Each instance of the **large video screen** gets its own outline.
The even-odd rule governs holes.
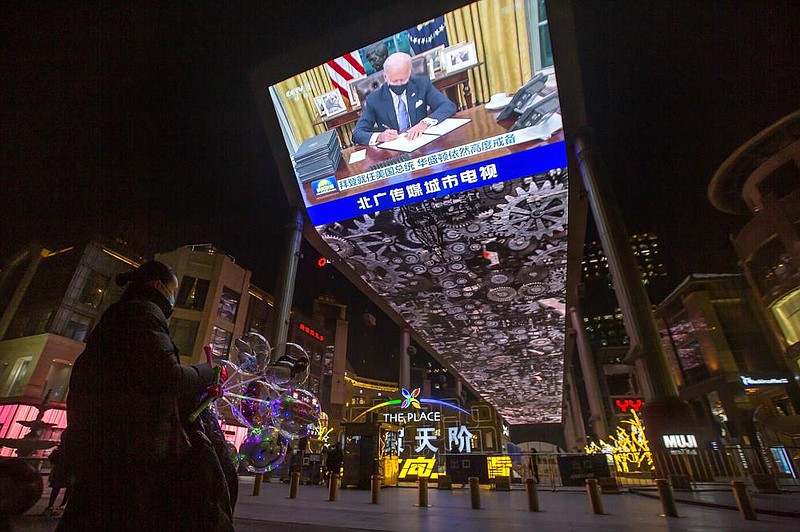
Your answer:
[[[561,422],[566,280],[568,193],[567,165],[557,84],[544,1],[485,0],[419,23],[269,87],[308,216],[319,234],[339,256],[511,424]]]

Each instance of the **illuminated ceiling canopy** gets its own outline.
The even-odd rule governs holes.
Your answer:
[[[507,181],[461,193],[316,227],[333,250],[407,321],[444,359],[512,424],[560,422],[562,389],[567,241],[567,169],[556,169],[534,176]]]

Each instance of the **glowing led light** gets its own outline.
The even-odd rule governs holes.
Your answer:
[[[511,476],[512,462],[510,456],[487,456],[487,461],[488,477],[491,479],[500,476]]]
[[[427,404],[434,404],[443,406],[457,410],[471,417],[469,412],[453,404],[443,401],[429,398],[417,399],[419,392],[419,387],[411,392],[404,389],[402,391],[405,399],[396,399],[383,402],[366,410],[352,420],[357,421],[368,413],[387,406],[400,405],[402,409],[412,405],[417,409],[421,408],[420,403]]]
[[[616,430],[616,435],[609,435],[610,444],[604,441],[594,442],[584,448],[586,454],[606,454],[612,456],[618,471],[626,473],[650,471],[655,469],[644,426],[634,409],[631,420],[623,420]],[[627,428],[622,425],[627,425]]]
[[[439,473],[434,471],[434,467],[436,466],[436,457],[430,458],[416,457],[418,458],[409,458],[402,461],[402,467],[398,475],[398,479],[401,480],[409,476],[415,476],[418,478],[423,478],[438,479]]]
[[[405,389],[402,389],[402,394],[404,398],[401,408],[405,409],[409,406],[413,406],[414,408],[419,409],[421,404],[417,398],[420,393],[420,388],[416,388],[411,392]]]

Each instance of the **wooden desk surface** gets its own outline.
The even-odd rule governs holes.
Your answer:
[[[504,147],[418,170],[410,174],[396,176],[343,192],[335,192],[316,198],[312,192],[311,183],[307,183],[302,186],[304,196],[310,205],[318,204],[436,173],[513,153],[563,140],[563,130],[559,129],[548,140],[537,140]],[[496,118],[500,111],[488,111],[482,105],[457,112],[453,118],[471,118],[470,122],[408,154],[412,159],[506,133],[514,123],[514,117],[497,123]],[[355,146],[343,150],[343,157],[335,176],[337,180],[367,172],[374,165],[399,156],[404,152],[379,148],[375,146]],[[352,152],[366,149],[366,159],[357,163],[350,164],[349,159]]]

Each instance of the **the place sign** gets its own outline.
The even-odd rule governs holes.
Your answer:
[[[441,422],[441,411],[435,411],[428,412],[420,411],[410,411],[408,412],[386,413],[383,414],[384,422],[397,424],[414,423],[425,421],[430,422]]]
[[[752,378],[744,375],[740,375],[740,378],[744,386],[752,386],[771,385],[775,385],[788,384],[788,378]]]

